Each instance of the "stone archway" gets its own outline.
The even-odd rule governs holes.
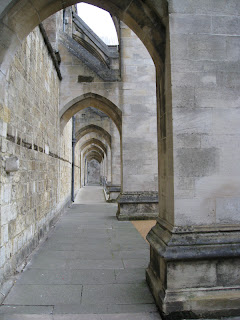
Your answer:
[[[219,289],[219,278],[229,279],[230,273],[239,272],[236,259],[239,255],[239,179],[235,179],[239,169],[232,170],[230,163],[239,163],[239,155],[224,151],[240,149],[234,143],[240,139],[234,131],[223,143],[223,139],[218,140],[220,135],[225,138],[225,133],[218,129],[227,118],[233,122],[240,117],[236,110],[230,114],[228,110],[216,110],[216,105],[222,105],[222,100],[232,108],[236,103],[234,88],[237,84],[238,74],[235,79],[232,70],[237,71],[239,62],[232,47],[240,47],[230,37],[239,35],[239,31],[224,23],[224,31],[219,22],[218,11],[213,8],[211,1],[208,10],[196,1],[155,1],[89,0],[88,2],[102,7],[121,19],[133,30],[146,46],[154,61],[157,73],[158,131],[159,157],[159,181],[160,215],[157,226],[152,230],[148,238],[151,245],[151,262],[148,271],[148,281],[159,307],[167,315],[177,312],[182,316],[192,316],[212,313],[223,310],[227,313],[232,309],[239,310],[240,289],[220,281],[221,293]],[[1,104],[4,104],[4,93],[7,87],[7,72],[13,56],[21,42],[32,29],[53,13],[77,2],[73,0],[62,1],[58,0],[11,0],[1,5],[0,13],[1,23],[0,43],[1,53],[0,58]],[[238,9],[238,0],[233,0],[229,7],[226,0],[220,3],[221,21],[225,21],[235,15]],[[171,18],[169,23],[168,16],[168,2],[171,12]],[[233,262],[230,269],[226,261],[231,258]],[[231,161],[225,154],[231,154]],[[222,78],[223,68],[226,79]],[[202,91],[194,87],[201,86]],[[194,279],[188,279],[192,274]]]
[[[78,2],[70,0],[63,2],[56,0],[52,1],[48,0],[28,1],[21,0],[15,1],[11,0],[1,6],[0,16],[2,25],[2,31],[0,37],[0,41],[3,53],[0,59],[1,70],[4,75],[9,66],[11,60],[22,40],[42,21],[54,13]],[[148,4],[143,1],[133,2],[129,0],[123,3],[121,0],[106,0],[102,1],[92,0],[86,2],[100,7],[106,10],[126,23],[138,36],[143,42],[148,49],[155,62],[159,64],[159,58],[164,62],[165,32],[165,19],[167,16],[167,1],[162,0],[160,4]]]
[[[118,158],[115,165],[111,165],[111,170],[109,167],[109,174],[111,177],[110,183],[112,182],[119,187],[122,185],[123,167],[121,160],[122,148],[122,111],[112,102],[108,99],[95,93],[87,93],[75,98],[64,106],[61,110],[60,114],[61,120],[61,128],[63,129],[73,115],[82,110],[89,107],[93,107],[101,111],[107,115],[113,122],[117,129],[117,133],[119,141],[117,146],[115,144],[115,150],[118,148],[119,152],[117,154]],[[76,134],[76,141],[78,141],[86,135],[90,133],[95,133],[97,136],[102,137],[106,140],[108,144],[110,149],[113,148],[111,135],[103,128],[93,124],[90,124],[80,129]],[[111,150],[112,158],[112,163],[115,158]],[[112,170],[113,166],[116,170]],[[121,164],[118,164],[118,159]],[[116,142],[116,138],[114,141]]]
[[[102,154],[97,151],[93,150],[92,150],[90,151],[85,155],[87,155],[86,159],[88,160],[94,158],[94,157],[99,160],[102,160],[98,162],[102,162],[103,159]]]
[[[105,155],[103,151],[101,150],[102,149],[96,146],[90,146],[90,147],[85,149],[84,151],[83,149],[83,157],[84,157],[89,153],[92,151],[94,151],[98,153],[102,158],[103,160],[105,156]]]
[[[63,129],[66,123],[70,120],[73,115],[82,110],[90,106],[100,110],[110,117],[113,121],[118,129],[118,130],[121,136],[122,126],[122,111],[113,103],[108,99],[97,94],[93,93],[86,93],[88,94],[83,94],[83,95],[74,99],[68,103],[62,108],[60,113],[61,123],[61,128]]]
[[[101,136],[105,139],[109,146],[110,148],[111,146],[111,135],[104,129],[103,128],[96,125],[89,125],[80,129],[76,134],[76,140],[78,141],[85,135],[91,132],[95,132],[97,135]]]
[[[116,166],[114,171],[112,171],[112,162],[114,165],[115,159],[114,150],[112,150],[113,145],[112,144],[112,137],[107,131],[100,127],[92,125],[89,125],[84,127],[78,131],[77,138],[80,150],[82,150],[86,148],[92,144],[97,146],[99,147],[105,152],[106,156],[106,161],[105,166],[106,164],[105,172],[106,176],[105,178],[107,183],[111,184],[112,179],[116,174]],[[81,172],[84,172],[84,160],[82,156],[80,160],[81,166]],[[84,184],[84,180],[82,175],[80,176],[82,176],[81,180],[83,185]],[[120,166],[119,168],[117,172],[120,171]]]
[[[105,153],[107,156],[107,148],[105,144],[100,140],[98,139],[93,138],[88,140],[84,143],[85,144],[80,145],[80,149],[82,149],[82,150],[86,148],[87,146],[91,145],[95,145],[101,148]]]

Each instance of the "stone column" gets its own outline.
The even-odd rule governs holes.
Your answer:
[[[112,181],[112,153],[111,149],[109,145],[107,145],[107,167],[108,165],[107,170],[107,180],[110,184]]]
[[[106,200],[109,202],[115,202],[119,195],[121,190],[121,166],[120,145],[120,135],[118,130],[116,126],[113,122],[110,123],[111,141],[111,149],[108,147],[109,152],[108,153],[109,169],[107,179],[107,183],[105,187],[105,192]]]
[[[158,187],[157,183],[158,179],[157,156],[157,118],[156,95],[156,85],[155,70],[152,59],[143,44],[131,30],[122,23],[121,24],[122,71],[122,80],[124,84],[122,102],[122,192],[118,201],[119,208],[118,213],[118,219],[122,220],[141,219],[149,219],[156,218],[158,214]]]
[[[111,139],[112,137],[111,146],[111,154],[112,168],[111,185],[121,186],[121,167],[120,148],[120,135],[117,128],[115,124],[111,123]]]
[[[235,28],[235,15],[239,2],[231,0],[231,6],[224,2],[213,1],[204,6],[202,2],[172,0],[169,7],[170,15],[165,67],[165,78],[159,67],[157,78],[158,82],[159,142],[159,184],[160,214],[156,225],[147,236],[151,246],[151,259],[147,274],[147,279],[159,308],[165,317],[187,318],[231,316],[240,314],[240,261],[240,153],[239,135],[240,111],[238,102],[240,86],[239,61],[240,35],[239,28]]]

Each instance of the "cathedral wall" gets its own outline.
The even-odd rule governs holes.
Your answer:
[[[57,215],[70,199],[71,169],[71,134],[71,120],[66,127],[64,133],[60,137],[59,122],[59,80],[51,58],[38,26],[25,40],[15,56],[8,73],[8,85],[5,95],[5,106],[1,106],[0,134],[1,160],[1,231],[0,254],[0,283],[8,275],[13,273],[16,268],[30,253],[37,245],[47,231]],[[6,172],[10,157],[17,164],[19,160],[19,168],[13,172]]]

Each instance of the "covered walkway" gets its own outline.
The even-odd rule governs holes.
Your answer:
[[[131,222],[120,222],[116,220],[116,212],[117,208],[115,204],[105,204],[102,187],[84,187],[78,195],[75,202],[59,220],[47,239],[36,251],[24,271],[19,277],[0,308],[0,318],[6,320],[42,319],[47,320],[51,319],[82,320],[111,320],[118,319],[141,320],[160,319],[151,294],[145,281],[145,272],[149,259],[149,246],[136,230]]]

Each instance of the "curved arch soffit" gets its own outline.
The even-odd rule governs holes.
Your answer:
[[[77,142],[84,136],[89,133],[94,132],[98,134],[103,136],[107,142],[110,148],[111,146],[111,136],[106,130],[99,126],[91,124],[91,125],[86,126],[80,129],[76,134],[76,142]]]
[[[97,155],[97,156],[101,157],[102,161],[103,159],[101,155],[98,151],[92,150],[93,151],[89,151],[85,156],[86,158],[93,155]]]
[[[85,2],[99,7],[110,12],[110,14],[115,16],[125,23],[129,28],[133,30],[146,47],[152,58],[156,66],[161,66],[165,58],[166,27],[168,16],[168,0],[148,1],[140,0],[136,1],[128,0],[88,0],[82,2]],[[10,0],[1,6],[0,11],[0,20],[4,23],[4,27],[0,35],[0,42],[3,49],[3,53],[0,58],[1,71],[6,74],[16,51],[21,44],[21,41],[40,23],[53,14],[67,7],[78,3],[80,0],[67,0],[63,1],[55,0],[39,0],[35,1],[15,0]]]
[[[91,145],[91,146],[84,147],[86,148],[81,151],[83,152],[82,157],[84,158],[87,152],[91,151],[90,148],[95,148],[91,150],[99,151],[102,155],[103,153],[103,157],[106,158],[106,155],[104,151],[99,147],[95,145]]]
[[[122,111],[112,102],[106,98],[97,94],[93,93],[87,93],[73,99],[69,102],[62,108],[60,112],[61,124],[61,129],[63,129],[66,123],[78,112],[88,107],[93,107],[103,112],[110,117],[117,127],[121,136],[122,126]]]
[[[83,156],[84,157],[91,152],[94,151],[100,154],[103,159],[104,157],[104,153],[100,148],[95,146],[93,146],[89,147],[86,151],[85,149]]]
[[[80,150],[83,151],[87,146],[91,145],[95,145],[101,148],[105,153],[107,156],[107,148],[105,144],[101,141],[97,139],[91,138],[93,139],[90,139],[80,146]]]
[[[93,132],[91,132],[89,133],[84,136],[80,142],[78,142],[79,147],[81,148],[82,145],[86,142],[92,139],[96,139],[101,141],[105,146],[107,146],[108,151],[110,149],[111,151],[111,147],[108,144],[108,143],[103,136],[100,136]]]
[[[96,160],[100,165],[102,161],[101,157],[95,156],[91,156],[87,159],[85,159],[89,162],[93,160]]]
[[[86,160],[89,161],[91,160],[88,160],[94,158],[98,159],[98,160],[100,164],[103,160],[103,159],[99,153],[95,152],[91,151],[93,152],[90,152],[90,153],[86,155]]]

